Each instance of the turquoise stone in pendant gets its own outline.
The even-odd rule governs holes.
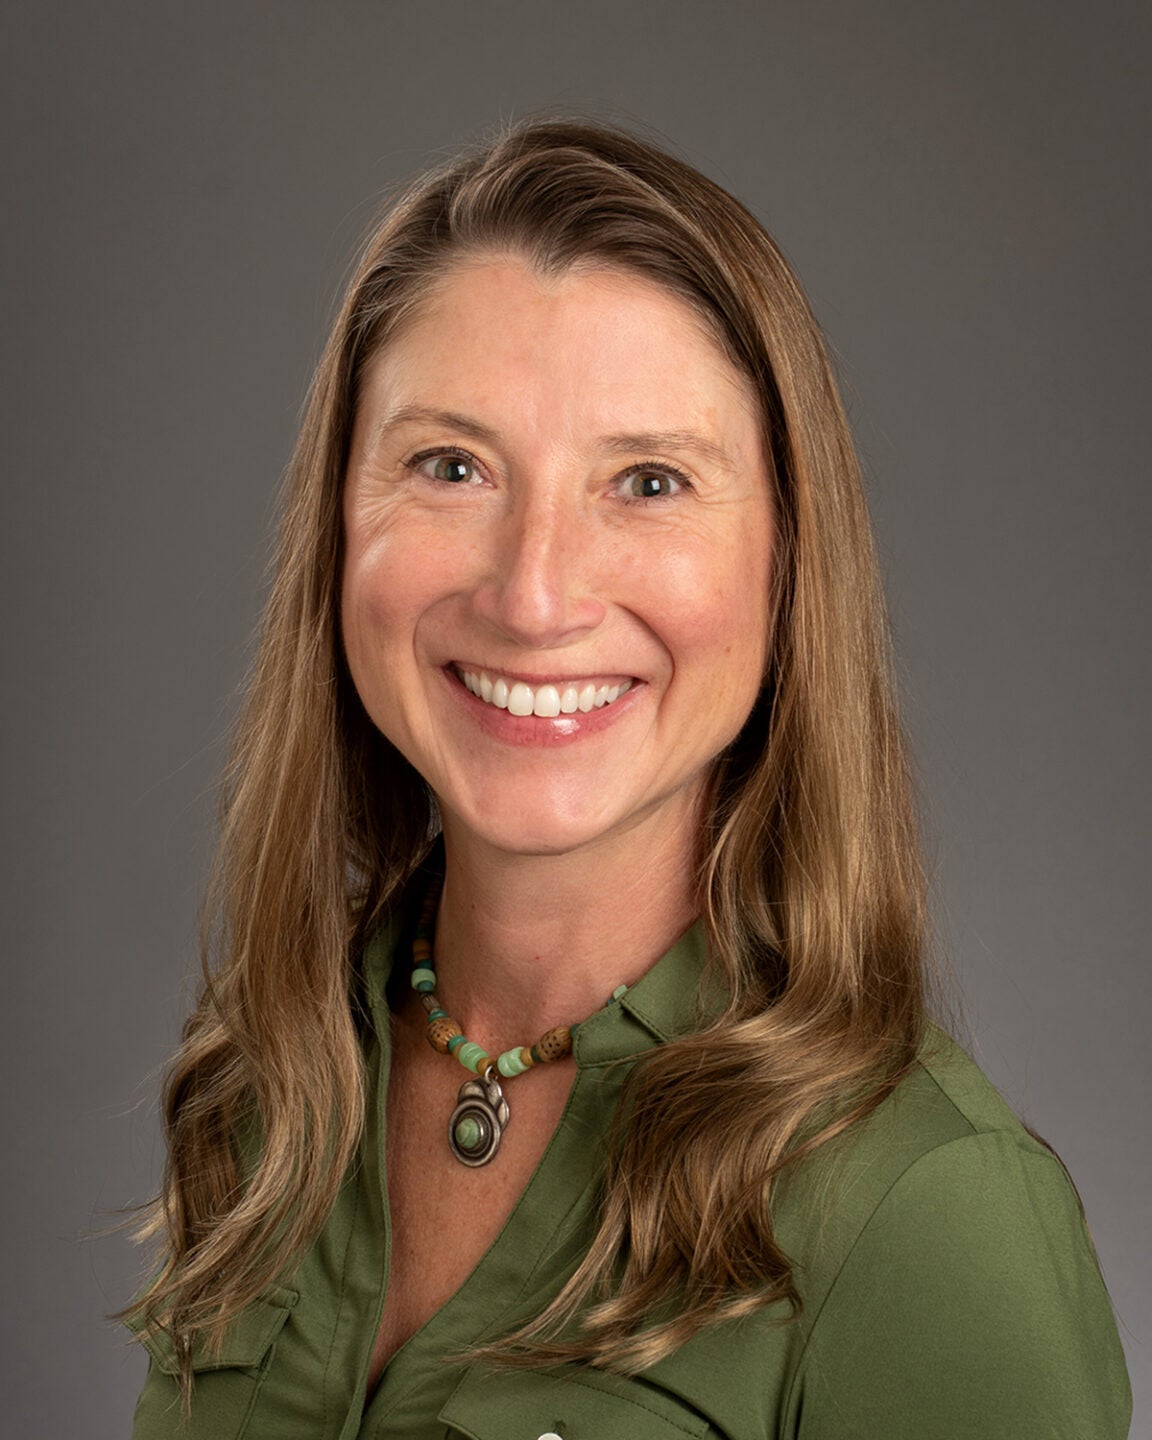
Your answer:
[[[479,1149],[483,1138],[483,1131],[480,1121],[472,1115],[465,1115],[457,1121],[454,1132],[456,1142],[460,1149],[466,1152],[471,1153]]]

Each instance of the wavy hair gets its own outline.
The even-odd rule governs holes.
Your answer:
[[[772,1235],[772,1188],[785,1169],[874,1107],[912,1065],[923,1028],[924,880],[905,745],[895,706],[887,623],[857,461],[821,334],[791,268],[752,213],[693,168],[633,134],[589,121],[550,118],[525,121],[421,177],[392,203],[363,250],[317,372],[289,473],[273,583],[223,794],[221,837],[205,910],[203,991],[165,1080],[166,1175],[145,1229],[161,1246],[161,1265],[127,1317],[171,1334],[189,1391],[192,1342],[212,1337],[271,1284],[287,1278],[324,1223],[358,1144],[366,1101],[354,996],[362,944],[427,851],[436,828],[435,805],[422,779],[366,718],[340,647],[341,489],[363,371],[449,266],[469,254],[517,253],[552,275],[578,264],[607,265],[654,281],[693,307],[758,397],[779,530],[774,625],[763,690],[746,726],[717,766],[699,846],[699,908],[728,1003],[701,1031],[656,1049],[633,1071],[607,1168],[599,1231],[572,1281],[538,1319],[478,1354],[505,1364],[569,1360],[638,1370],[708,1324],[781,1300],[799,1302],[789,1262]]]

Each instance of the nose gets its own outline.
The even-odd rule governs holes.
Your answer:
[[[600,556],[590,517],[563,495],[553,492],[525,497],[501,519],[494,536],[485,575],[473,594],[477,612],[506,638],[524,648],[551,649],[571,643],[597,627],[605,618],[606,606],[599,593]]]

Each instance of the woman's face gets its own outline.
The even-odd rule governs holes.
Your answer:
[[[690,840],[700,794],[716,757],[738,733],[758,694],[765,661],[773,542],[772,503],[756,405],[749,387],[683,300],[622,269],[577,270],[546,280],[521,258],[495,256],[462,262],[441,279],[414,318],[368,368],[358,409],[344,494],[343,640],[352,677],[370,718],[433,788],[450,838],[465,832],[504,851],[554,854],[638,839],[654,857],[665,842]]]

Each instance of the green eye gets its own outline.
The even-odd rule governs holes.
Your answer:
[[[453,484],[466,483],[473,478],[472,464],[458,456],[442,455],[431,462],[430,471],[433,479]]]
[[[627,499],[644,500],[667,498],[676,494],[683,488],[684,482],[676,474],[664,469],[642,468],[633,471],[624,478],[624,494]]]
[[[670,483],[667,477],[649,472],[641,475],[634,476],[632,482],[632,492],[640,498],[655,498],[669,492]]]

